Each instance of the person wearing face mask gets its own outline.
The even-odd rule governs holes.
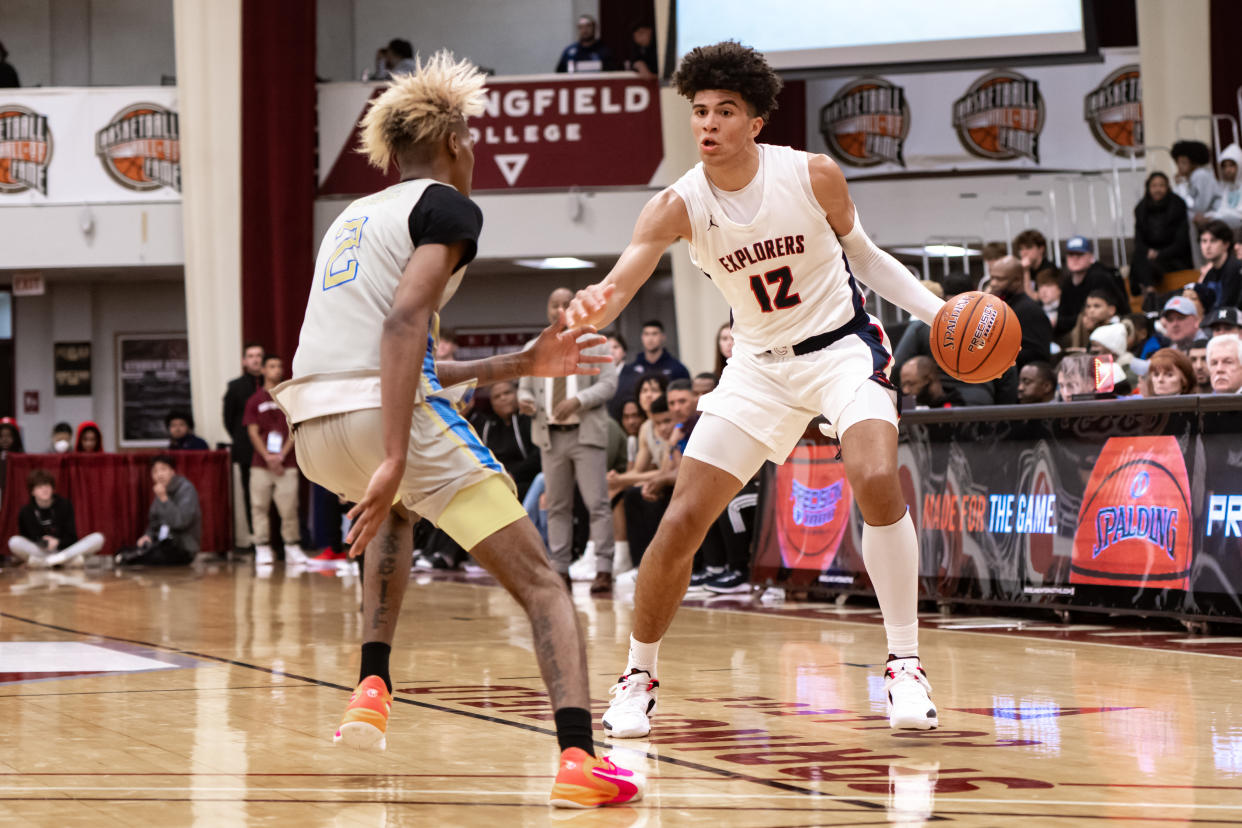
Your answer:
[[[49,452],[61,454],[69,452],[72,448],[74,434],[72,426],[67,422],[62,422],[57,423],[52,430]]]

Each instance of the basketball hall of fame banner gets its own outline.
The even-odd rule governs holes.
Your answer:
[[[474,142],[475,164],[473,186],[475,190],[627,186],[649,186],[663,157],[658,83],[628,72],[488,78],[484,113],[468,121]],[[318,86],[319,160],[319,195],[324,196],[358,195],[382,189],[398,181],[395,168],[386,172],[374,169],[357,150],[360,134],[357,124],[371,99],[384,90],[384,84],[332,83]]]
[[[1103,62],[973,70],[893,74],[807,81],[807,148],[811,151],[828,153],[838,161],[848,178],[882,174],[1008,169],[1101,170],[1142,151],[1141,87],[1137,49],[1102,50]]]
[[[1242,447],[1236,436],[1242,428],[1242,408],[1236,400],[1182,398],[1177,404],[1054,404],[1025,407],[1011,419],[971,419],[965,411],[904,419],[898,469],[905,498],[919,533],[921,589],[924,598],[1012,606],[1092,607],[1200,616],[1224,616],[1242,620]],[[785,464],[765,468],[751,577],[756,581],[829,592],[868,592],[870,588],[860,556],[862,521],[835,450],[810,430]]]
[[[138,201],[175,201],[180,199],[180,149],[175,87],[124,87],[112,88],[0,89],[0,206],[12,204],[70,204]]]

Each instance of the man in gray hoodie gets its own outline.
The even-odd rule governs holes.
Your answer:
[[[151,458],[150,467],[154,497],[150,508],[147,531],[138,539],[136,548],[129,548],[118,552],[114,558],[116,565],[182,565],[191,563],[200,549],[202,526],[201,511],[197,491],[187,479],[176,474],[176,461],[171,455],[161,454]]]

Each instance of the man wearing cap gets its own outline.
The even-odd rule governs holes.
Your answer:
[[[1232,256],[1233,232],[1223,220],[1211,220],[1204,225],[1199,236],[1200,250],[1205,261],[1201,271],[1200,284],[1211,289],[1211,308],[1237,306],[1242,299],[1242,263]]]
[[[1207,347],[1208,368],[1210,373],[1212,394],[1236,394],[1242,391],[1242,340],[1235,334],[1223,334],[1210,340]]]
[[[1221,307],[1207,314],[1200,326],[1202,330],[1210,331],[1210,337],[1214,338],[1224,334],[1242,334],[1242,311],[1234,307]]]
[[[1188,352],[1197,335],[1200,322],[1199,313],[1194,303],[1186,297],[1180,295],[1169,299],[1164,306],[1161,315],[1165,336],[1170,340],[1170,346],[1184,353]]]
[[[1119,313],[1130,307],[1127,292],[1117,273],[1096,260],[1092,242],[1083,236],[1072,236],[1066,244],[1066,273],[1061,282],[1061,294],[1054,336],[1059,339],[1070,332],[1074,327],[1088,295],[1095,290],[1105,290],[1114,296],[1113,303]]]

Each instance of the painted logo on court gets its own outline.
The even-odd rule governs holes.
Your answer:
[[[903,88],[881,78],[865,77],[851,82],[841,89],[819,112],[820,132],[830,153],[840,162],[856,167],[870,167],[889,162],[904,167],[903,147],[910,128],[910,112]]]
[[[1045,120],[1045,108],[1038,82],[1012,70],[997,70],[986,74],[975,81],[953,105],[952,122],[960,141],[966,150],[977,157],[994,160],[1013,160],[1024,158],[1039,162],[1039,139]]]
[[[1144,151],[1144,136],[1142,116],[1142,90],[1139,64],[1129,64],[1110,73],[1099,86],[1084,96],[1084,117],[1095,139],[1108,152],[1123,157],[1142,156]]]
[[[179,128],[179,114],[160,105],[151,103],[138,103],[121,110],[95,136],[96,154],[112,180],[129,190],[141,192],[151,191],[166,187],[179,192],[181,183]]]
[[[0,104],[0,193],[14,194],[32,190],[47,196],[48,180],[48,167],[52,156],[53,140],[47,117],[24,106]]]

